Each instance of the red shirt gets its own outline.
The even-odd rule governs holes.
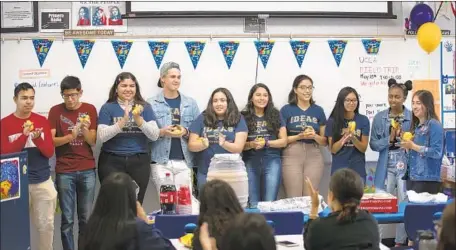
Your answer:
[[[28,152],[28,178],[30,184],[37,184],[48,180],[50,176],[50,170],[49,159],[54,155],[54,149],[53,142],[48,122],[46,118],[35,113],[31,113],[30,117],[26,119],[19,118],[12,114],[2,119],[0,122],[1,154],[6,154],[20,152],[24,150]],[[30,134],[28,137],[23,134],[23,125],[28,120],[34,123],[34,130],[42,129],[41,136],[33,140]]]
[[[65,173],[78,171],[82,171],[95,168],[95,162],[91,146],[86,142],[81,131],[79,131],[78,136],[75,140],[60,146],[56,147],[56,173]],[[97,125],[97,113],[96,109],[93,105],[85,103],[81,103],[81,106],[76,110],[69,110],[65,108],[65,104],[61,103],[51,108],[48,116],[51,129],[56,129],[55,137],[62,137],[70,134],[78,119],[81,115],[85,114],[89,115],[91,124],[89,130],[95,130]]]

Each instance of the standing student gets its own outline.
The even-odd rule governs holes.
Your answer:
[[[329,145],[332,155],[332,166],[331,173],[333,173],[339,169],[344,168],[348,168],[352,169],[359,174],[364,182],[366,178],[365,154],[368,144],[369,137],[370,123],[367,117],[359,113],[359,96],[355,89],[348,87],[344,87],[339,93],[334,107],[329,118],[325,131],[325,134],[328,138]],[[353,121],[357,124],[352,132],[348,127]]]
[[[405,132],[410,130],[412,114],[410,110],[404,107],[404,103],[407,99],[408,91],[412,89],[412,82],[408,81],[404,84],[398,83],[393,79],[388,80],[388,100],[390,107],[376,114],[374,118],[371,133],[370,146],[373,151],[379,152],[379,158],[377,164],[375,175],[375,187],[385,190],[389,193],[394,193],[397,188],[397,196],[399,201],[404,201],[406,196],[405,189],[405,181],[401,179],[405,175],[407,161],[405,150],[400,148],[400,145],[397,139]],[[398,224],[396,231],[396,236],[395,241],[397,245],[404,244],[407,236],[403,224]]]
[[[131,73],[127,72],[123,72],[117,76],[110,91],[108,100],[101,108],[99,115],[98,135],[99,139],[103,143],[98,163],[98,171],[100,182],[112,172],[123,172],[128,174],[136,181],[140,188],[138,199],[142,204],[148,184],[150,173],[150,148],[149,143],[158,139],[159,133],[155,117],[150,104],[145,101],[141,95],[139,85],[135,76]]]
[[[14,101],[16,105],[16,111],[2,119],[0,122],[1,154],[6,154],[20,152],[24,150],[28,152],[28,182],[30,217],[38,232],[39,242],[36,249],[41,250],[53,250],[54,222],[54,216],[57,200],[57,193],[50,175],[50,170],[49,159],[54,155],[54,147],[48,120],[44,117],[33,112],[35,100],[35,89],[28,83],[24,82],[17,85],[14,90]]]
[[[409,153],[408,172],[404,178],[407,179],[406,186],[407,190],[413,190],[418,193],[425,192],[435,194],[440,191],[441,185],[440,173],[444,146],[444,130],[442,125],[439,120],[435,111],[434,100],[432,93],[426,90],[420,90],[414,93],[412,101],[412,106],[413,114],[411,131],[414,133],[414,139],[409,141],[401,140],[401,147],[407,149]]]
[[[51,108],[49,112],[49,119],[53,141],[56,148],[56,185],[58,192],[59,200],[59,204],[62,211],[61,220],[61,235],[62,245],[64,250],[74,250],[73,229],[75,207],[77,203],[77,211],[79,227],[79,236],[82,232],[88,220],[94,198],[96,179],[95,166],[95,162],[91,146],[95,146],[96,138],[97,114],[96,108],[91,104],[80,102],[80,98],[83,92],[79,78],[72,76],[67,76],[62,81],[60,86],[61,94],[64,102]]]
[[[189,128],[192,123],[200,113],[196,101],[192,98],[184,95],[178,90],[181,83],[181,74],[179,65],[174,62],[168,62],[161,67],[160,74],[160,78],[157,86],[164,89],[159,94],[148,100],[154,111],[160,131],[160,136],[158,140],[152,143],[151,165],[152,173],[151,177],[156,185],[158,191],[166,176],[166,173],[170,173],[177,186],[186,185],[192,190],[192,180],[193,154],[188,149]]]
[[[236,153],[242,153],[247,138],[248,130],[244,117],[240,113],[234,100],[229,90],[225,88],[218,88],[212,92],[205,111],[197,117],[190,127],[189,150],[193,152],[197,152],[196,159],[198,170],[197,176],[198,188],[200,191],[206,182],[209,165],[212,158],[215,154]]]
[[[285,192],[287,197],[297,197],[309,195],[306,185],[303,183],[307,176],[315,186],[319,186],[322,177],[324,165],[323,157],[319,146],[324,146],[328,143],[324,134],[326,118],[323,108],[315,104],[312,96],[314,87],[312,79],[306,75],[298,75],[293,82],[293,85],[288,97],[289,104],[285,105],[280,111],[284,121],[285,119],[288,138],[288,145],[283,152],[283,165],[282,169]]]
[[[243,114],[248,125],[248,138],[244,148],[243,159],[246,165],[248,175],[249,191],[249,205],[256,208],[258,201],[273,201],[277,199],[277,195],[281,179],[281,153],[280,149],[286,146],[287,142],[286,130],[284,122],[278,109],[274,106],[271,93],[268,87],[264,84],[258,83],[251,88],[248,98],[248,102],[242,114]]]

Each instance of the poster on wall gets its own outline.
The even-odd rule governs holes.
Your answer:
[[[71,25],[70,26],[71,20],[71,10],[69,9],[44,9],[40,11],[40,32],[62,32],[66,29],[70,29]]]
[[[111,29],[117,32],[127,32],[127,20],[121,18],[121,13],[125,13],[126,9],[126,3],[118,1],[100,1],[98,2],[93,1],[89,2],[72,2],[72,29],[77,29],[81,30],[88,29],[92,30],[95,29]]]
[[[442,35],[449,36],[454,34],[455,30],[454,26],[455,20],[455,15],[454,11],[455,3],[451,1],[410,1],[408,2],[402,2],[404,31],[406,35],[416,35],[419,26],[423,22],[425,22],[435,18],[435,23],[439,26],[442,32]]]
[[[11,158],[1,159],[1,170],[0,191],[1,202],[3,202],[18,199],[20,198],[20,166],[18,157]]]
[[[24,32],[38,32],[38,2],[34,2],[30,1],[24,2],[13,1],[7,2],[3,1],[0,3],[1,7],[1,33]]]

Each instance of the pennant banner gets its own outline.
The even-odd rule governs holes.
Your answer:
[[[186,41],[185,44],[186,47],[191,61],[194,68],[195,70],[197,66],[203,51],[205,46],[205,42],[203,41]]]
[[[264,67],[265,69],[267,65],[269,59],[275,42],[273,41],[255,41],[255,45],[259,56]]]
[[[54,40],[44,39],[33,39],[32,42],[39,61],[40,67],[42,67],[52,45],[53,41]]]
[[[169,44],[169,41],[149,41],[148,43],[150,50],[152,54],[158,70],[160,67]]]
[[[329,40],[328,43],[335,60],[338,67],[339,67],[340,64],[344,53],[347,42],[346,40]]]
[[[82,67],[85,68],[85,66],[92,50],[93,46],[95,42],[94,40],[73,40],[74,45],[81,63]]]
[[[226,62],[228,69],[230,69],[238,48],[239,46],[239,42],[235,41],[220,41],[219,44]]]
[[[379,51],[380,47],[381,41],[380,39],[362,39],[362,42],[367,54],[372,55],[377,55]]]
[[[126,61],[131,48],[133,42],[131,41],[111,41],[114,50],[121,68],[123,69],[123,67]]]
[[[291,43],[290,44],[296,59],[299,66],[301,69],[302,63],[304,60],[310,41],[301,41],[293,40],[289,42]]]

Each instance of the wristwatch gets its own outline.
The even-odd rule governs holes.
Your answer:
[[[268,148],[270,147],[269,140],[268,138],[265,138],[265,146],[263,147]]]

